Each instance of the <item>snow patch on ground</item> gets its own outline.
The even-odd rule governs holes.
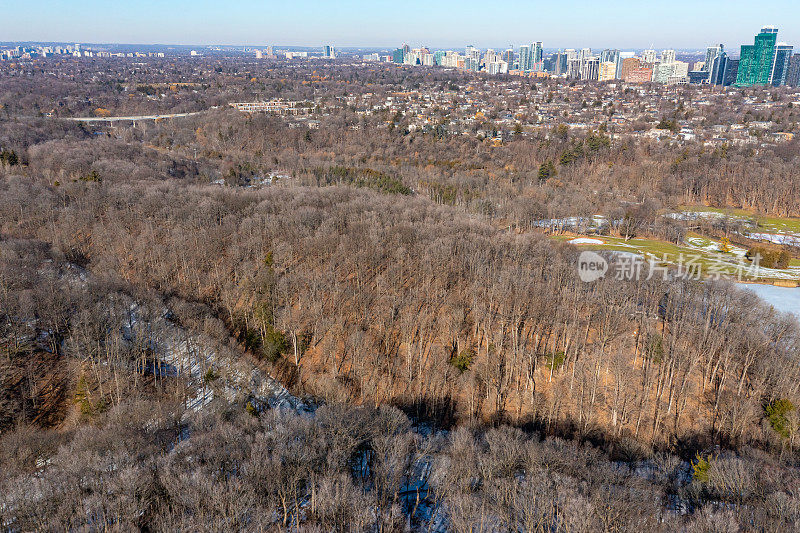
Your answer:
[[[774,244],[796,246],[800,246],[800,239],[797,235],[789,234],[756,233],[750,233],[745,236],[755,241],[767,241]]]
[[[174,324],[169,318],[169,311],[164,307],[155,319],[144,321],[143,312],[138,303],[132,302],[129,308],[127,325],[123,330],[123,337],[131,343],[145,343],[156,356],[159,364],[166,365],[167,373],[185,378],[192,392],[185,400],[185,409],[197,412],[218,396],[228,401],[247,400],[258,410],[266,408],[284,408],[300,411],[311,411],[310,407],[289,393],[282,385],[253,365],[225,348],[219,348],[214,340],[204,335],[190,332]],[[165,370],[158,366],[153,371],[163,374]],[[209,372],[215,379],[207,379]]]
[[[604,240],[599,239],[589,238],[576,238],[568,241],[569,244],[578,245],[601,245],[606,244]]]

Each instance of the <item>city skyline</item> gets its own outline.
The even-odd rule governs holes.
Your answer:
[[[636,52],[615,49],[593,50],[589,48],[560,50],[547,54],[541,42],[520,45],[515,53],[514,47],[482,50],[469,44],[465,47],[463,55],[453,50],[438,50],[426,47],[413,48],[407,43],[388,52],[363,54],[360,59],[366,62],[384,62],[413,66],[446,67],[494,75],[503,74],[537,77],[553,76],[588,81],[608,81],[619,80],[635,83],[651,82],[669,85],[702,84],[745,87],[754,85],[797,86],[800,81],[800,55],[794,55],[793,46],[778,41],[779,28],[765,25],[754,38],[754,44],[741,44],[739,57],[731,56],[723,44],[706,47],[704,61],[694,61],[692,57],[700,53],[690,53],[686,58],[690,61],[679,60],[675,49],[665,49],[659,52],[653,49],[643,50],[640,58]],[[76,43],[47,46],[16,46],[0,48],[0,60],[47,58],[54,55],[68,55],[77,57],[165,57],[165,52],[152,45],[153,50],[130,52],[119,48],[102,50]],[[288,60],[315,57],[308,51],[277,51],[271,45],[263,49],[255,47],[241,49],[246,53],[253,53],[256,59],[278,59],[279,55]],[[334,46],[325,44],[321,55],[322,59],[335,60],[338,54]],[[193,57],[202,56],[202,52],[192,49],[188,54]]]
[[[4,36],[5,41],[28,42],[79,42],[125,44],[261,46],[280,43],[284,46],[317,46],[326,42],[338,48],[388,48],[398,41],[439,48],[462,48],[468,43],[484,49],[541,41],[549,49],[586,47],[599,48],[700,50],[713,43],[723,43],[729,50],[737,47],[752,35],[752,27],[773,24],[781,27],[781,40],[793,44],[800,43],[800,11],[789,1],[772,2],[766,5],[737,0],[729,2],[715,0],[701,3],[680,0],[651,2],[645,11],[640,4],[622,0],[601,3],[579,0],[550,4],[509,1],[500,10],[486,3],[469,0],[429,3],[413,0],[402,2],[366,2],[350,0],[334,3],[305,0],[291,3],[244,1],[222,4],[202,0],[195,2],[155,2],[151,0],[124,3],[109,11],[107,4],[92,0],[76,5],[54,0],[8,5],[4,18],[8,29]]]

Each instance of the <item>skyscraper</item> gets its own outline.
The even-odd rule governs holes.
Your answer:
[[[722,45],[720,45],[720,49],[710,65],[706,65],[706,69],[709,73],[708,83],[712,85],[724,85],[726,71],[728,68],[728,60],[727,53],[722,49]]]
[[[521,45],[519,51],[519,70],[523,71],[527,71],[531,70],[532,58],[532,53],[530,45]]]
[[[553,55],[552,66],[552,72],[556,75],[562,75],[566,74],[567,70],[567,53],[560,50],[555,54]]]
[[[625,59],[630,59],[635,57],[635,52],[620,52],[617,57],[616,74],[616,79],[624,79],[623,72],[623,63]]]
[[[464,69],[477,72],[480,67],[480,50],[472,45],[469,45],[465,47]]]
[[[778,43],[775,48],[775,53],[770,81],[771,85],[776,86],[780,86],[785,85],[793,50],[792,46],[784,43]]]
[[[655,50],[649,49],[651,50],[644,50],[643,53],[643,59],[644,63],[654,64],[657,60],[657,54]]]
[[[612,61],[600,61],[599,68],[598,81],[610,81],[616,79],[616,62]]]
[[[793,55],[790,60],[788,71],[787,73],[786,84],[794,87],[800,86],[800,55]]]
[[[532,62],[534,65],[542,62],[543,58],[543,42],[534,42],[531,46]]]
[[[508,65],[512,65],[515,59],[515,54],[512,46],[504,51],[502,58]]]
[[[601,68],[603,63],[614,63],[614,78],[619,78],[619,71],[621,68],[620,51],[617,49],[606,49],[601,52],[600,56]],[[608,67],[606,67],[606,71],[608,71]],[[602,71],[601,73],[601,79],[602,77]]]
[[[626,57],[621,60],[621,68],[618,70],[617,75],[619,79],[627,80],[626,79],[629,73],[634,70],[642,68],[642,62],[639,58],[635,57]]]
[[[723,80],[723,86],[730,86],[736,83],[738,76],[739,67],[740,61],[739,59],[734,60],[729,58],[726,67]]]
[[[724,45],[720,44],[715,47],[709,47],[708,46],[703,70],[710,73],[712,69],[712,65],[717,58],[724,50]]]
[[[775,52],[778,29],[768,25],[756,36],[753,45],[742,45],[736,82],[737,86],[746,87],[756,85],[766,85],[770,83],[775,57]]]
[[[324,50],[324,57],[327,58],[331,59],[335,59],[335,50],[333,46],[329,45],[325,45]]]
[[[597,81],[599,79],[600,65],[599,56],[585,56],[581,62],[580,69],[580,78],[583,80]]]
[[[567,59],[567,68],[566,73],[568,78],[573,79],[577,79],[580,77],[581,65],[581,60],[577,59]]]

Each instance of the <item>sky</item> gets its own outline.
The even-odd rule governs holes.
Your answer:
[[[7,2],[3,8],[1,40],[8,41],[29,41],[146,44],[220,44],[250,46],[278,45],[282,46],[395,47],[407,41],[410,45],[462,49],[466,45],[498,48],[541,40],[546,48],[609,48],[632,49],[653,48],[700,49],[720,42],[735,51],[741,44],[750,43],[762,25],[777,25],[780,30],[778,39],[800,48],[800,8],[795,0],[564,0],[547,2],[510,0],[377,0],[367,1],[345,0],[192,0],[105,0],[21,0]]]

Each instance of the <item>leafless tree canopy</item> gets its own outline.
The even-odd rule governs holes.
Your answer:
[[[397,94],[426,88],[453,92],[453,105],[468,105],[460,90],[471,83],[500,98],[499,82],[398,69],[270,65],[208,59],[203,61],[89,62],[55,61],[0,69],[0,256],[0,530],[224,530],[677,531],[793,530],[799,527],[797,454],[800,374],[800,325],[727,283],[653,279],[583,283],[576,277],[576,250],[537,233],[538,223],[557,217],[602,214],[636,232],[680,242],[687,228],[662,216],[664,208],[687,204],[739,207],[779,216],[797,215],[797,144],[757,150],[610,140],[608,132],[555,131],[516,137],[496,146],[472,136],[408,129],[408,118],[384,110],[369,115],[339,101],[353,94]],[[317,103],[319,127],[299,126],[281,116],[240,114],[226,103],[274,96]],[[205,111],[188,118],[112,126],[60,121],[99,108],[118,114]],[[738,97],[731,96],[731,107],[706,110],[708,120],[734,120]],[[521,98],[557,89],[553,81],[523,86]],[[277,380],[272,395],[295,408],[264,401],[266,375]],[[777,119],[790,123],[795,115],[788,106]]]

